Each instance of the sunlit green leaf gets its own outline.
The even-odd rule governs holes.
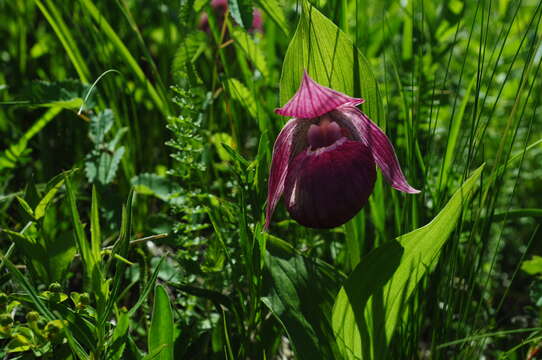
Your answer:
[[[154,304],[148,338],[148,344],[149,352],[155,351],[161,347],[165,346],[160,352],[157,359],[164,360],[174,360],[173,350],[174,330],[173,315],[168,295],[165,289],[161,285],[157,285],[155,288]]]
[[[367,100],[363,107],[365,112],[376,121],[382,118],[381,101],[376,80],[372,72],[368,61],[354,45],[352,41],[331,21],[305,0],[302,0],[302,13],[295,33],[287,50],[283,65],[280,84],[280,105],[285,104],[296,92],[300,84],[304,69],[308,71],[310,76],[319,83],[352,96],[361,96]]]
[[[351,359],[370,359],[384,355],[394,331],[402,310],[421,279],[427,273],[438,256],[442,247],[454,229],[463,210],[469,205],[469,201],[479,184],[479,178],[484,167],[482,164],[455,193],[446,205],[430,223],[398,238],[398,243],[404,250],[397,269],[383,288],[387,276],[381,277],[394,269],[397,258],[392,256],[395,260],[375,261],[381,253],[376,250],[361,261],[352,273],[336,299],[333,314],[333,328],[338,340],[339,347],[344,358]],[[364,286],[367,290],[359,292],[356,287],[347,284],[359,284],[372,279],[376,282]],[[382,246],[397,246],[386,244]],[[366,301],[371,294],[371,300]]]

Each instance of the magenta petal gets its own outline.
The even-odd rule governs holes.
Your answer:
[[[355,216],[366,203],[373,190],[376,177],[375,164],[371,152],[362,142],[349,140],[342,138],[333,145],[313,151],[308,149],[298,154],[290,165],[284,190],[284,200],[286,207],[292,218],[302,225],[314,228],[330,228],[342,225]]]
[[[288,165],[293,146],[293,140],[299,120],[294,118],[287,122],[277,137],[273,148],[272,161],[269,178],[267,203],[265,229],[269,228],[270,221],[275,208],[284,190],[285,181],[288,170]]]
[[[358,105],[365,101],[360,98],[353,98],[334,90],[316,83],[305,71],[299,89],[286,105],[275,110],[276,113],[283,116],[287,116],[299,118],[315,118],[335,109],[344,104],[351,103]]]
[[[361,141],[371,149],[375,161],[382,171],[384,176],[393,188],[403,192],[413,194],[421,192],[409,185],[402,171],[395,153],[393,146],[383,131],[353,104],[346,104],[331,115],[340,125],[349,128],[354,128],[356,137],[359,137]]]

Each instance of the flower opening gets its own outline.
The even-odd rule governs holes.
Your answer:
[[[401,169],[393,147],[386,135],[362,112],[356,106],[365,102],[360,98],[354,98],[316,83],[305,71],[299,89],[286,105],[276,110],[278,114],[292,117],[280,132],[274,145],[268,188],[268,196],[265,227],[268,229],[272,215],[280,197],[284,195],[285,206],[292,218],[304,226],[316,228],[332,228],[346,223],[364,206],[373,190],[376,177],[375,163],[381,169],[386,180],[397,190],[412,194],[420,192],[409,185]]]

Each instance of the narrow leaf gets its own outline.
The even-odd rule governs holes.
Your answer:
[[[64,179],[63,178],[59,178],[57,183],[50,189],[40,201],[36,207],[34,212],[36,220],[38,220],[44,216],[47,208],[50,203],[60,188],[64,183]]]

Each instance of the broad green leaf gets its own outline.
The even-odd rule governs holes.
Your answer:
[[[76,252],[76,248],[73,239],[73,234],[70,230],[66,230],[54,235],[44,234],[42,239],[39,240],[45,248],[45,252],[43,256],[45,260],[43,263],[47,266],[47,270],[50,282],[57,281],[63,281]]]
[[[165,346],[160,352],[157,359],[164,360],[174,360],[173,353],[174,330],[173,315],[168,295],[165,289],[161,285],[157,285],[155,288],[154,304],[148,338],[148,344],[149,354],[161,347]]]
[[[361,96],[366,99],[364,110],[373,120],[378,121],[382,116],[382,107],[376,80],[370,68],[369,62],[354,45],[352,41],[331,21],[305,0],[302,0],[302,13],[295,33],[287,50],[283,65],[280,84],[280,105],[286,104],[289,99],[294,95],[300,84],[304,69],[306,69],[311,77],[319,83],[351,96]]]
[[[390,241],[375,249],[365,256],[343,284],[335,302],[332,314],[332,324],[338,346],[344,358],[360,358],[357,354],[363,353],[363,359],[370,359],[370,334],[371,325],[364,316],[364,310],[371,296],[386,284],[396,271],[399,266],[403,252],[402,246],[396,241]],[[360,337],[360,333],[365,335]]]
[[[59,233],[50,234],[44,230],[37,232],[35,226],[30,226],[24,234],[5,229],[0,231],[8,235],[15,244],[19,252],[24,256],[27,267],[35,279],[44,283],[49,283],[57,281],[62,281],[75,253],[75,249],[71,232],[67,231],[63,231]]]
[[[269,74],[269,71],[265,57],[262,51],[247,32],[238,27],[233,27],[231,33],[236,45],[242,49],[242,50],[248,58],[262,74],[264,78],[268,78]]]
[[[228,7],[231,15],[235,22],[245,29],[248,30],[252,26],[253,10],[252,4],[252,0],[228,0]]]
[[[333,359],[338,354],[330,319],[333,300],[339,288],[342,277],[319,264],[315,260],[298,255],[282,257],[268,255],[265,260],[267,270],[264,282],[268,294],[262,300],[284,327],[291,341],[297,359]]]
[[[333,314],[333,328],[338,340],[338,344],[344,359],[370,359],[377,355],[383,357],[394,331],[402,310],[419,282],[438,258],[440,251],[457,224],[461,213],[468,206],[470,198],[478,188],[478,181],[484,166],[484,164],[476,170],[455,193],[446,205],[430,223],[405,235],[400,236],[397,240],[404,250],[399,266],[389,281],[382,289],[383,277],[390,269],[388,260],[381,262],[381,266],[375,266],[374,256],[370,254],[360,262],[347,281],[336,299]],[[370,289],[360,295],[347,286],[352,283],[357,284],[374,278],[375,284],[366,285]],[[369,290],[374,293],[368,303],[366,299]],[[364,308],[364,316],[360,315]],[[386,244],[382,246],[393,246]]]

